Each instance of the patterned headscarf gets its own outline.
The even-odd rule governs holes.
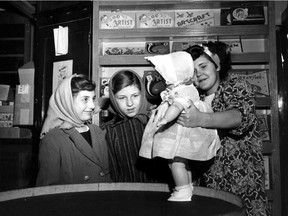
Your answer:
[[[146,98],[145,91],[145,87],[141,78],[136,72],[129,70],[125,70],[125,71],[129,71],[137,76],[139,80],[141,87],[141,91],[140,93],[141,97],[141,101],[140,108],[138,114],[133,118],[137,118],[141,121],[145,121],[144,123],[146,123],[146,119],[147,118],[142,115],[148,116],[148,108],[149,104]],[[121,70],[117,72],[111,77],[109,84],[109,96],[111,105],[110,107],[110,111],[116,115],[117,115],[122,118],[127,118],[127,117],[120,109],[116,101],[115,95],[114,94],[112,90],[112,82],[113,78],[119,73],[124,71],[123,70]]]
[[[75,111],[74,107],[71,86],[71,79],[80,75],[76,74],[74,74],[65,78],[59,85],[55,91],[50,98],[47,116],[43,125],[40,136],[41,140],[47,132],[52,129],[57,127],[65,129],[69,129],[73,127],[80,127],[84,125],[84,123],[79,117]]]

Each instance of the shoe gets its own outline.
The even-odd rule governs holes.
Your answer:
[[[169,201],[182,202],[187,201],[191,201],[192,195],[193,195],[192,193],[193,187],[192,189],[191,185],[183,185],[185,186],[181,186],[175,187],[175,188],[174,192],[173,192],[168,200]]]

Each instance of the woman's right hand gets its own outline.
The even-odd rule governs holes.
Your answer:
[[[201,118],[205,116],[202,115],[205,113],[200,112],[192,102],[190,109],[189,107],[185,112],[186,113],[181,113],[177,120],[177,123],[181,125],[181,126],[194,128],[195,127],[200,127],[201,125],[199,123],[204,120]]]

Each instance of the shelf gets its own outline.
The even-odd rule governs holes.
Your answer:
[[[24,54],[0,54],[0,57],[3,58],[10,57],[8,58],[13,57],[15,57],[20,58],[18,57],[23,58],[24,58]]]
[[[253,25],[253,31],[246,26],[242,25],[237,26],[223,26],[205,27],[183,28],[157,28],[143,29],[139,28],[135,29],[99,29],[99,39],[111,39],[115,38],[119,39],[121,38],[125,39],[139,37],[137,38],[162,37],[190,37],[188,36],[195,37],[200,37],[204,35],[207,36],[218,36],[216,37],[225,36],[239,36],[258,35],[256,36],[265,35],[269,35],[269,30],[267,25]]]
[[[13,37],[15,38],[11,37],[6,37],[8,38],[0,38],[0,41],[23,41],[24,43],[25,39],[24,37]]]
[[[194,9],[198,9],[221,8],[236,7],[244,4],[243,2],[223,1],[222,2],[218,1],[188,0],[173,0],[175,1],[167,0],[150,0],[146,1],[124,0],[126,1],[121,0],[117,0],[113,1],[109,0],[98,0],[100,9],[103,10],[119,9],[132,10],[151,10],[151,8],[156,9],[168,10],[172,8],[173,9],[185,9],[192,4]],[[252,5],[253,6],[266,6],[268,2],[262,1],[255,1],[251,2],[247,1],[245,3],[246,6]]]
[[[130,65],[143,65],[148,66],[151,64],[145,60],[144,57],[149,56],[152,54],[148,54],[146,55],[110,55],[100,56],[99,59],[99,64],[102,66],[109,66]],[[232,61],[234,64],[241,63],[249,63],[253,64],[258,63],[265,63],[269,62],[269,53],[264,52],[266,53],[241,53],[233,54],[231,55]]]

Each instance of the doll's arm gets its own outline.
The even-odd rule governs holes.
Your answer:
[[[158,121],[157,127],[159,127],[168,123],[177,118],[184,109],[184,108],[183,104],[180,103],[176,101],[174,103],[169,106],[162,119],[160,119],[159,123]]]

